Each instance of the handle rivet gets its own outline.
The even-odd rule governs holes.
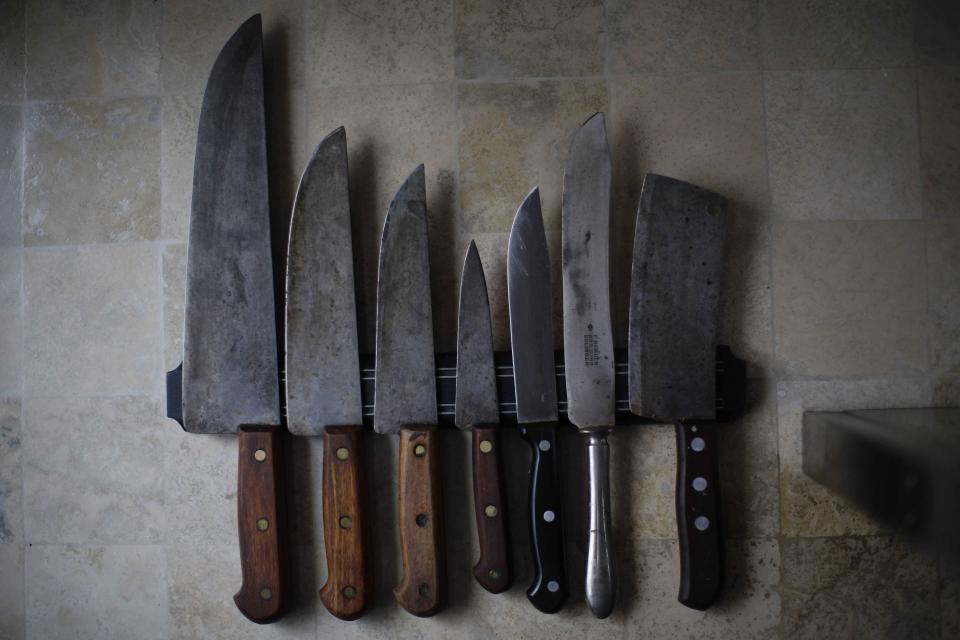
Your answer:
[[[414,455],[417,457],[422,457],[426,455],[426,446],[422,444],[417,444],[414,448]]]
[[[695,490],[700,492],[704,491],[707,487],[707,482],[705,478],[697,476],[692,482],[692,485]]]
[[[431,590],[430,585],[425,583],[421,583],[418,588],[418,592],[421,597],[429,599],[431,596]]]
[[[559,590],[560,586],[558,582],[554,580],[552,580],[547,583],[547,588],[551,593],[555,593]]]
[[[267,587],[263,587],[259,593],[260,597],[264,600],[268,600],[272,598],[272,593],[271,589]]]
[[[342,529],[352,529],[352,518],[348,516],[342,516],[339,520],[339,524]]]
[[[550,450],[551,448],[551,443],[546,440],[543,440],[539,441],[538,446],[540,450],[545,452]]]
[[[498,510],[496,506],[491,504],[492,505],[485,505],[484,512],[487,517],[494,517],[498,515]]]
[[[490,453],[493,449],[493,445],[491,441],[487,440],[481,440],[480,445],[479,443],[479,448],[482,453]]]
[[[692,450],[696,452],[702,452],[705,448],[706,444],[703,438],[699,437],[694,437],[691,441],[690,445]]]
[[[349,456],[349,452],[348,448],[344,447],[339,447],[336,451],[336,457],[340,460],[347,460]]]
[[[256,528],[262,532],[266,531],[269,527],[269,523],[267,518],[259,518],[256,522]]]
[[[488,571],[488,575],[491,579],[496,580],[498,580],[501,576],[502,575],[499,569],[491,569]]]
[[[703,531],[709,528],[710,522],[708,518],[704,516],[699,516],[694,520],[694,525],[698,530]]]
[[[261,449],[256,449],[254,453],[254,459],[258,462],[262,462],[266,460],[267,454],[265,450]]]
[[[550,510],[546,510],[543,514],[543,519],[547,522],[553,522],[555,519],[555,514],[554,512]]]
[[[418,514],[415,519],[417,525],[422,528],[426,527],[428,522],[428,518],[426,514]]]
[[[351,600],[355,598],[357,594],[357,590],[352,586],[347,586],[342,589],[342,593],[344,597]]]

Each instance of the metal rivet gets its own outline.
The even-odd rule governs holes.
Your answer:
[[[254,459],[258,462],[262,462],[266,460],[267,454],[265,450],[261,449],[256,449],[254,453]]]
[[[430,598],[431,593],[431,589],[429,585],[425,583],[419,585],[418,590],[419,595],[424,598]]]
[[[492,505],[488,505],[484,508],[484,512],[486,516],[491,518],[497,516],[498,510],[496,506],[491,504]]]
[[[491,569],[488,571],[488,575],[491,579],[496,580],[500,578],[502,574],[501,573],[498,569]]]
[[[268,600],[272,598],[272,593],[271,589],[267,587],[263,587],[259,593],[260,597],[264,600]]]
[[[339,520],[339,526],[343,529],[352,529],[352,518],[348,516],[342,516]]]
[[[691,426],[691,430],[693,433],[697,433],[698,431],[698,430],[697,426]]]
[[[707,487],[708,484],[705,478],[697,476],[692,482],[693,488],[697,491],[704,491]]]
[[[422,457],[426,455],[427,450],[425,445],[421,444],[417,444],[414,448],[414,455],[417,457]]]
[[[699,516],[694,520],[694,525],[698,530],[703,531],[709,528],[710,522],[708,518],[704,516]]]
[[[693,451],[697,452],[704,451],[706,444],[703,438],[699,437],[696,437],[691,440],[690,446]]]
[[[560,586],[557,581],[552,580],[547,583],[547,588],[551,593],[555,593],[559,590]]]
[[[482,453],[490,453],[493,449],[493,445],[491,441],[487,440],[481,440],[480,445],[479,443],[479,448]]]
[[[428,516],[425,514],[418,514],[415,519],[417,525],[422,528],[426,527],[428,523]]]
[[[342,589],[342,593],[344,597],[351,600],[355,598],[357,594],[357,590],[352,586],[347,586]]]
[[[538,446],[540,450],[545,452],[550,450],[551,446],[550,442],[546,440],[543,440],[539,441]]]
[[[543,514],[543,519],[547,522],[553,522],[555,519],[555,514],[554,512],[550,510],[546,510]]]
[[[340,460],[347,460],[349,456],[349,449],[345,447],[339,447],[336,451],[336,457]]]
[[[266,531],[269,527],[269,521],[265,518],[259,518],[256,522],[256,526],[258,530],[262,532]]]

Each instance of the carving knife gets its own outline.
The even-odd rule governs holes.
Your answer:
[[[182,391],[183,428],[192,433],[239,433],[238,517],[243,584],[234,599],[241,612],[255,623],[271,622],[282,614],[285,598],[285,569],[282,548],[283,525],[280,496],[280,409],[278,355],[268,193],[264,109],[261,18],[257,14],[246,21],[223,47],[212,69],[203,98],[198,130],[189,236]]]
[[[558,413],[552,323],[552,303],[549,258],[542,218],[539,191],[536,187],[528,195],[516,213],[509,238],[507,271],[509,313],[518,424],[521,435],[531,447],[533,455],[530,476],[529,510],[531,543],[535,564],[534,580],[526,594],[535,607],[549,614],[562,608],[567,592],[565,573],[561,511],[561,488],[557,462],[558,454],[555,432]]]
[[[679,602],[689,607],[702,610],[710,606],[718,594],[721,580],[721,554],[716,427],[716,333],[727,221],[725,200],[721,196],[688,183],[649,173],[643,182],[635,232],[629,326],[629,393],[631,410],[640,416],[676,424],[677,460],[676,504],[681,564]]]
[[[615,420],[615,376],[609,289],[609,242],[611,166],[603,113],[597,113],[587,120],[574,135],[564,169],[562,208],[562,263],[565,372],[568,418],[587,438],[589,478],[589,532],[585,595],[595,617],[606,618],[612,610],[615,592],[609,489],[609,450],[607,439]]]
[[[287,426],[293,434],[307,436],[322,435],[324,444],[322,484],[324,533],[328,578],[320,593],[321,601],[332,614],[344,620],[356,620],[364,611],[367,592],[364,546],[364,521],[362,505],[361,468],[362,410],[349,199],[346,135],[342,127],[332,132],[318,145],[301,178],[293,206],[288,249],[286,284],[286,374]]]
[[[506,504],[502,483],[502,467],[500,450],[498,398],[496,384],[489,302],[482,264],[475,243],[471,242],[465,258],[460,287],[457,344],[455,423],[458,428],[472,430],[472,462],[475,510],[480,552],[480,557],[473,569],[474,576],[483,587],[493,593],[502,593],[512,582],[506,519]]]
[[[395,599],[408,612],[423,617],[435,614],[444,605],[445,587],[440,486],[438,480],[437,405],[430,284],[424,167],[420,165],[407,179],[391,202],[383,227],[379,259],[376,337],[376,378],[374,408],[374,428],[377,433],[400,433],[399,478],[399,522],[403,577],[394,591]]]

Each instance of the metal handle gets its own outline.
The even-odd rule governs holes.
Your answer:
[[[589,433],[588,438],[589,478],[590,495],[589,500],[590,524],[585,589],[586,599],[594,615],[598,618],[605,618],[612,612],[615,596],[615,581],[613,559],[609,480],[609,447],[605,433]]]

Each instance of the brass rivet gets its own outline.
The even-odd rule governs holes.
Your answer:
[[[256,526],[258,530],[262,532],[267,531],[269,524],[268,520],[265,518],[259,518],[256,522]]]
[[[498,511],[496,506],[491,504],[484,507],[484,512],[487,517],[494,517],[497,515]]]
[[[344,447],[339,447],[336,451],[336,457],[340,460],[346,460],[349,456],[349,452],[348,448]]]
[[[421,444],[417,444],[414,448],[414,455],[417,457],[422,457],[426,455],[427,450],[425,445]]]
[[[352,519],[348,516],[342,516],[339,520],[339,524],[342,529],[352,529]]]
[[[481,440],[479,446],[481,453],[490,453],[493,449],[493,445],[491,441],[487,440]]]
[[[269,600],[272,596],[272,592],[270,588],[265,587],[260,590],[259,594],[262,600]]]
[[[357,590],[352,586],[345,586],[342,591],[344,597],[351,600],[355,598],[357,594]]]
[[[265,461],[267,457],[266,451],[262,449],[256,449],[254,453],[254,459],[259,462]]]
[[[491,579],[496,580],[500,578],[501,576],[501,572],[497,569],[491,569],[488,571],[488,575]]]

